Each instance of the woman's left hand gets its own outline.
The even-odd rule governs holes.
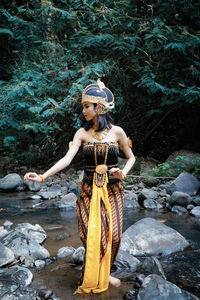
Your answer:
[[[108,171],[115,176],[117,178],[121,180],[124,180],[124,178],[125,180],[124,175],[121,169],[117,168],[112,168]]]

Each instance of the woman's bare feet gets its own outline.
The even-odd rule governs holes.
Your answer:
[[[117,287],[121,286],[120,285],[120,280],[119,279],[114,277],[110,275],[109,279],[109,283],[114,286]]]

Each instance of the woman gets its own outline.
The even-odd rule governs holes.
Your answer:
[[[123,188],[121,181],[125,179],[127,174],[135,162],[135,158],[132,152],[130,142],[122,128],[113,125],[108,111],[114,107],[114,97],[111,91],[99,80],[95,84],[91,84],[86,87],[83,92],[82,97],[83,114],[87,122],[85,128],[80,128],[75,134],[70,148],[65,156],[61,159],[52,167],[42,175],[34,173],[27,173],[24,177],[25,180],[30,180],[38,182],[43,182],[49,177],[69,166],[83,142],[83,152],[85,160],[85,165],[84,176],[81,187],[81,194],[76,204],[78,219],[78,225],[80,237],[86,250],[82,270],[81,282],[76,292],[79,293],[98,293],[108,289],[109,283],[117,287],[120,285],[120,280],[111,276],[110,271],[118,252],[122,234],[123,210],[123,203],[124,199]],[[119,145],[128,159],[122,171],[117,165],[118,161]]]

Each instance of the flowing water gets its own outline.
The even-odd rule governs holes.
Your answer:
[[[79,247],[81,244],[77,230],[77,219],[75,210],[68,211],[55,208],[30,208],[39,201],[30,199],[31,192],[19,192],[17,193],[0,193],[0,227],[7,220],[12,221],[15,225],[26,222],[33,224],[40,224],[48,234],[48,237],[42,245],[49,250],[51,256],[55,256],[57,252],[61,247],[68,246]],[[190,247],[184,251],[165,257],[159,259],[165,271],[168,280],[174,283],[199,297],[200,294],[200,222],[192,216],[179,216],[170,212],[158,211],[149,211],[147,210],[137,211],[129,209],[124,211],[124,225],[123,230],[125,230],[137,221],[145,217],[151,217],[163,222],[168,226],[173,228],[182,234],[190,243]],[[82,296],[73,294],[76,288],[76,282],[78,281],[80,274],[79,268],[74,266],[65,259],[59,259],[48,265],[43,269],[39,271],[32,269],[34,275],[34,279],[31,286],[36,288],[44,286],[54,291],[56,295],[64,300],[82,299],[89,298],[87,299],[112,300],[123,299],[124,294],[134,286],[132,282],[122,282],[120,288],[116,288],[110,287],[108,291],[97,295],[88,295]],[[58,240],[57,236],[65,232],[68,236],[63,240]]]

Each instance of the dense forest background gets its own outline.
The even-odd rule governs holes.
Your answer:
[[[83,124],[80,101],[83,87],[99,78],[114,92],[116,105],[113,113],[116,124],[123,127],[127,134],[133,141],[133,151],[138,156],[150,156],[163,162],[174,150],[185,149],[199,152],[200,90],[199,84],[200,64],[200,2],[190,0],[153,0],[149,1],[135,0],[98,1],[92,0],[26,0],[5,1],[0,1],[1,10],[0,41],[1,52],[0,63],[0,156],[8,156],[31,165],[41,162],[54,161],[64,154],[68,148],[68,144],[76,130]]]

